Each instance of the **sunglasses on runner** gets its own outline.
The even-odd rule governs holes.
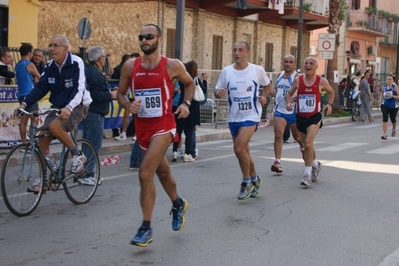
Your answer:
[[[145,38],[147,40],[151,40],[155,38],[156,37],[158,37],[158,35],[152,34],[145,34],[141,35],[138,35],[139,40],[141,41]]]

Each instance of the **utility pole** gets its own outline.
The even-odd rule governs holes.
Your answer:
[[[303,19],[303,0],[301,0],[299,1],[300,7],[298,25],[298,31],[297,50],[297,57],[296,59],[297,63],[297,67],[299,73],[302,65],[303,65],[301,61],[301,49],[302,37]]]
[[[398,31],[398,37],[396,45],[397,47],[397,51],[396,66],[396,83],[398,83],[399,73],[399,29]]]
[[[175,58],[181,60],[182,60],[183,48],[183,43],[184,23],[184,22],[185,0],[177,0],[176,15],[176,26],[175,47]]]

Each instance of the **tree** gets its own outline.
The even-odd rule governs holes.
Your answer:
[[[326,78],[327,78],[331,86],[335,92],[335,97],[333,107],[333,112],[340,112],[341,110],[339,101],[338,88],[338,84],[334,83],[334,70],[338,70],[338,53],[339,39],[340,35],[339,33],[339,29],[343,20],[345,20],[347,7],[346,0],[329,0],[329,20],[328,33],[336,35],[335,49],[333,53],[333,59],[328,60],[327,67],[327,74]]]

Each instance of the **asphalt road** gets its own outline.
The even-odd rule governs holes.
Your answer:
[[[141,223],[141,212],[138,201],[140,190],[136,172],[128,171],[129,153],[122,153],[123,158],[120,164],[102,167],[102,174],[105,180],[92,201],[86,205],[76,206],[69,202],[63,191],[47,193],[34,213],[28,217],[18,218],[10,213],[0,201],[0,265],[220,265],[380,265],[398,265],[399,261],[395,251],[399,248],[399,207],[396,201],[399,187],[398,171],[399,137],[381,140],[381,118],[373,124],[346,123],[322,127],[316,139],[315,146],[318,158],[323,164],[319,182],[306,189],[299,186],[304,167],[298,145],[293,143],[283,145],[283,174],[271,173],[270,167],[273,162],[273,131],[271,127],[259,128],[250,143],[251,151],[258,173],[263,180],[260,198],[237,201],[241,177],[240,170],[232,148],[232,140],[222,140],[199,143],[199,160],[193,163],[171,163],[172,171],[177,181],[179,194],[190,202],[189,208],[186,214],[187,224],[181,231],[176,232],[171,229],[171,218],[169,214],[171,203],[157,181],[157,198],[152,221],[154,240],[146,249],[129,245],[129,241]],[[167,155],[171,157],[171,149]]]

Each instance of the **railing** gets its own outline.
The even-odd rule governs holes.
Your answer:
[[[387,35],[391,34],[392,30],[392,22],[385,18],[380,16],[377,14],[369,14],[365,12],[361,11],[351,11],[348,16],[347,19],[347,24],[348,28],[354,27],[357,28],[361,28],[378,32],[382,34]]]
[[[328,12],[329,4],[328,0],[303,0],[303,10],[306,12],[313,13],[324,16],[328,16]],[[287,0],[285,4],[285,6],[291,6],[295,8],[300,9],[300,0]]]

